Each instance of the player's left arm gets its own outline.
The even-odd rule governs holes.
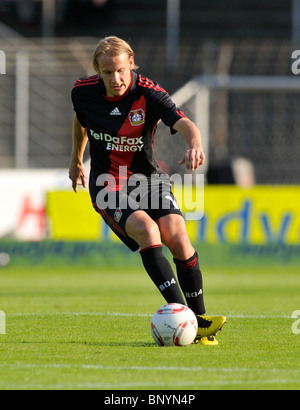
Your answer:
[[[174,124],[172,128],[176,131],[180,132],[184,137],[189,148],[185,155],[179,163],[180,165],[185,164],[188,170],[194,171],[199,167],[204,164],[205,160],[205,154],[203,150],[201,133],[197,126],[193,122],[187,118],[181,118]]]

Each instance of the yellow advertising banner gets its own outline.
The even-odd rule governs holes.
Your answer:
[[[51,239],[60,240],[97,240],[101,239],[101,226],[102,222],[100,217],[93,208],[89,193],[86,191],[81,190],[76,194],[72,191],[47,192],[46,210],[50,234]]]
[[[248,189],[244,189],[233,186],[207,186],[204,190],[204,215],[202,219],[198,221],[188,221],[187,223],[189,232],[193,241],[212,243],[223,243],[221,242],[240,244],[240,243],[257,244],[282,243],[291,244],[299,244],[300,240],[300,187],[282,186],[258,186]]]
[[[175,190],[179,205],[185,213],[189,213],[189,218],[186,222],[189,234],[193,242],[204,242],[213,244],[222,243],[239,244],[243,243],[250,244],[268,244],[273,243],[300,244],[300,186],[258,186],[248,189],[244,189],[234,186],[206,186],[202,192],[196,192],[194,188],[183,188],[184,198]],[[47,214],[50,224],[51,238],[58,240],[86,240],[119,241],[104,223],[101,218],[93,209],[88,192],[80,191],[77,195],[70,191],[60,191],[47,193]],[[194,210],[195,220],[190,219]],[[195,204],[195,198],[202,204]]]

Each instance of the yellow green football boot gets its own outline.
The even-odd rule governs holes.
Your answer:
[[[222,331],[224,324],[228,322],[225,316],[203,316],[197,315],[198,323],[198,331],[197,335],[195,339],[195,343],[200,343],[207,345],[216,345],[216,341],[218,343],[215,338],[217,332]]]
[[[196,340],[195,341],[196,344],[201,344],[207,346],[218,346],[219,343],[218,342],[215,336],[208,336],[210,337],[206,337]]]

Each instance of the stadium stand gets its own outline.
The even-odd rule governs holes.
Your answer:
[[[289,37],[291,33],[291,0],[242,0],[230,0],[230,6],[228,0],[216,0],[209,2],[202,0],[181,1],[181,28],[183,37],[197,38],[246,37],[258,38],[265,37]],[[89,35],[98,36],[107,30],[112,30],[118,35],[134,38],[145,37],[163,38],[165,34],[165,18],[166,2],[159,0],[109,0],[101,7],[92,7],[92,0],[57,0],[60,17],[57,20],[57,36],[65,36]],[[17,0],[0,0],[0,7],[1,20],[26,36],[37,36],[41,34],[40,20],[41,10],[41,2],[27,0],[28,4],[32,3],[32,17],[22,20],[19,11],[20,6]]]
[[[150,0],[138,1],[110,0],[109,29],[91,24],[86,32],[89,36],[82,36],[82,28],[64,29],[61,23],[57,26],[57,37],[48,41],[37,37],[25,38],[17,34],[12,38],[0,23],[0,49],[5,50],[7,59],[7,73],[4,81],[0,81],[0,120],[1,124],[0,151],[1,167],[13,167],[15,150],[15,67],[16,55],[20,48],[28,55],[30,61],[29,148],[29,167],[67,167],[71,148],[70,129],[73,114],[70,103],[70,89],[78,77],[93,74],[90,58],[96,43],[102,35],[114,33],[130,40],[137,56],[137,62],[142,73],[159,82],[172,94],[197,75],[291,76],[291,1],[281,0],[239,1],[233,0],[229,9],[227,0],[216,0],[213,4],[199,0],[188,0],[189,7],[182,1],[181,35],[178,64],[172,73],[166,67],[165,14],[165,2]],[[300,149],[297,136],[297,103],[300,94],[279,93],[250,95],[246,92],[225,94],[219,91],[213,95],[211,113],[211,156],[215,154],[216,139],[222,138],[219,131],[225,119],[229,147],[228,154],[230,159],[240,155],[250,157],[256,166],[259,183],[275,182],[290,183],[299,181],[298,158]],[[40,34],[40,23],[21,24],[12,20],[13,2],[2,1],[0,9],[1,21],[11,25],[18,32],[25,35]],[[279,170],[277,164],[279,151],[290,162]]]

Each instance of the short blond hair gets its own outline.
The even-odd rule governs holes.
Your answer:
[[[100,70],[98,59],[101,56],[109,56],[114,57],[123,54],[127,54],[129,58],[134,57],[134,53],[131,47],[127,42],[120,38],[115,36],[106,37],[99,42],[95,50],[93,57],[93,67],[98,74]],[[135,65],[133,70],[137,70],[139,67]]]

